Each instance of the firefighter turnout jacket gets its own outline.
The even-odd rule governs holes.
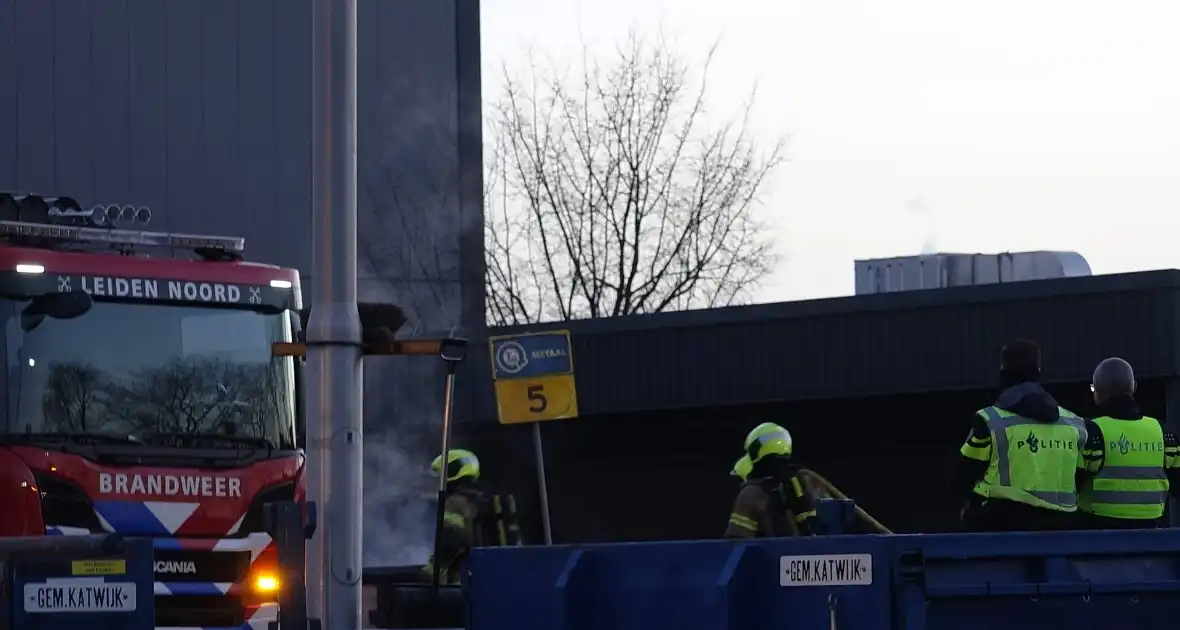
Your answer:
[[[736,499],[725,533],[725,538],[782,537],[797,535],[813,535],[813,524],[816,513],[813,501],[798,472],[792,472],[784,482],[774,478],[751,479],[745,482]]]
[[[462,563],[472,548],[488,546],[517,546],[521,544],[521,536],[513,494],[503,495],[488,493],[472,485],[466,485],[456,489],[448,495],[443,507],[443,526],[438,546],[441,560],[440,569],[440,582],[447,584],[459,583]],[[422,569],[433,580],[433,556]]]

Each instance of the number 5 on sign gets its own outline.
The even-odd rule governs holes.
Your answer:
[[[578,413],[575,382],[572,374],[557,375],[496,381],[495,386],[500,424],[526,423],[549,420],[566,419],[577,417]]]

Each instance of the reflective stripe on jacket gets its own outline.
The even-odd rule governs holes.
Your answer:
[[[490,546],[520,546],[522,542],[514,495],[490,494],[474,488],[461,488],[449,495],[444,504],[442,539],[440,543],[442,562],[439,569],[444,583],[458,583],[462,564],[471,548]],[[421,571],[432,578],[434,558],[433,554]]]
[[[813,534],[811,522],[817,517],[812,498],[798,474],[792,474],[784,484],[772,479],[756,479],[745,482],[735,501],[725,532],[726,538],[778,537]]]
[[[1166,449],[1163,428],[1156,419],[1145,416],[1134,420],[1101,417],[1091,420],[1101,431],[1104,438],[1102,466],[1093,479],[1083,485],[1079,492],[1079,507],[1082,511],[1105,517],[1129,519],[1157,519],[1163,516],[1168,497],[1169,485],[1165,470]]]
[[[1041,422],[992,406],[976,412],[986,421],[992,441],[989,466],[983,480],[976,485],[974,492],[982,497],[1008,500],[1055,511],[1072,512],[1077,510],[1075,474],[1080,464],[1081,449],[1086,440],[1086,431],[1083,419],[1062,408],[1059,409],[1059,420],[1055,422]]]

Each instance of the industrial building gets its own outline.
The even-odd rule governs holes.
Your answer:
[[[760,421],[784,423],[795,435],[797,457],[832,480],[894,531],[947,531],[957,527],[959,504],[946,488],[972,413],[994,398],[1000,347],[1010,338],[1032,338],[1044,348],[1044,381],[1063,405],[1085,415],[1093,410],[1088,383],[1095,364],[1109,356],[1123,356],[1137,368],[1144,413],[1178,422],[1180,411],[1166,412],[1180,404],[1180,336],[1180,270],[881,293],[842,298],[577,322],[528,330],[568,328],[572,335],[581,418],[542,424],[554,536],[557,542],[716,537],[722,530],[738,482],[728,474],[746,432]],[[465,433],[487,460],[484,469],[515,489],[527,509],[535,508],[532,444],[528,427],[495,425],[491,388],[477,394],[484,410]],[[489,381],[477,360],[466,376],[485,386]]]
[[[153,230],[245,237],[247,259],[300,269],[305,298],[311,298],[312,174],[312,1],[304,0],[242,2],[65,0],[0,0],[0,125],[6,141],[0,145],[0,191],[72,197],[84,205],[123,204],[151,207]],[[464,329],[482,334],[484,312],[479,9],[478,0],[358,0],[357,47],[359,292],[368,301],[397,301],[410,318],[405,330],[413,335]],[[367,361],[365,411],[371,455],[366,458],[366,502],[378,506],[397,505],[401,498],[391,482],[434,447],[441,413],[441,367],[416,361],[377,359]],[[373,562],[388,562],[389,523],[380,509],[366,511]]]

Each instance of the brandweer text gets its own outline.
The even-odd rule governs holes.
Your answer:
[[[241,497],[241,479],[234,477],[203,475],[130,475],[122,473],[99,473],[99,492],[105,494],[129,495],[184,496],[207,497]]]

